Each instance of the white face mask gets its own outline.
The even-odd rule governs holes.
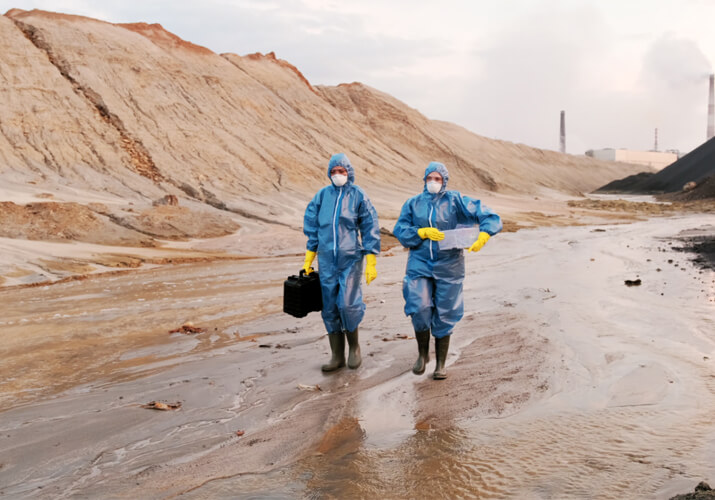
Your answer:
[[[428,181],[426,184],[427,189],[429,193],[434,194],[438,193],[441,189],[442,187],[442,183],[435,181]]]
[[[331,179],[333,183],[336,187],[340,187],[346,184],[348,177],[345,175],[340,174],[336,174],[331,176]]]

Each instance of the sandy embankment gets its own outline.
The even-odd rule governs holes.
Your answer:
[[[409,372],[416,350],[399,290],[407,254],[397,247],[378,259],[379,279],[365,290],[368,312],[361,329],[364,363],[360,369],[325,376],[318,369],[329,353],[318,314],[299,320],[280,313],[281,282],[297,265],[294,257],[188,264],[48,286],[0,291],[0,325],[3,329],[0,446],[1,494],[16,497],[68,495],[161,498],[184,492],[189,498],[246,496],[256,492],[298,497],[311,493],[368,497],[404,491],[402,498],[439,494],[530,498],[581,498],[599,491],[598,498],[666,498],[714,477],[715,341],[712,318],[715,307],[715,276],[690,264],[685,254],[672,250],[670,238],[685,230],[714,234],[715,215],[662,217],[632,224],[542,228],[498,235],[480,254],[468,256],[464,319],[456,329],[449,360],[449,379],[438,384],[427,376],[417,377]],[[183,403],[180,410],[164,413],[139,407],[154,400]],[[186,320],[207,330],[199,335],[167,334]],[[642,286],[626,287],[623,280],[639,278]],[[453,478],[449,484],[432,480],[435,476]]]
[[[299,255],[306,242],[300,224],[302,214],[295,203],[285,209],[283,219],[292,221],[294,226],[282,222],[273,224],[183,200],[181,206],[153,206],[145,201],[129,202],[108,196],[84,205],[78,202],[90,200],[84,193],[58,196],[56,200],[37,202],[44,193],[18,192],[10,201],[0,202],[0,286],[35,286],[48,283],[78,280],[94,274],[111,273],[158,265],[265,256]],[[603,196],[592,199],[575,198],[544,189],[543,196],[524,197],[492,193],[482,198],[484,203],[498,208],[504,222],[504,232],[513,232],[521,228],[626,222],[677,213],[712,213],[715,209],[712,201],[666,204],[615,201]],[[399,213],[398,197],[389,198],[377,188],[385,248],[398,244],[389,234]],[[267,205],[280,205],[280,199],[266,199]]]

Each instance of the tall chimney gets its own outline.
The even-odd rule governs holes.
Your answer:
[[[560,114],[560,153],[566,153],[565,132],[565,112],[563,109]],[[712,85],[712,77],[711,79],[711,87]]]
[[[709,80],[709,89],[708,110],[707,133],[706,141],[712,138],[715,134],[715,93],[714,86],[715,74],[711,74]]]

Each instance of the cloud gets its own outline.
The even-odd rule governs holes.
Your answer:
[[[640,86],[643,95],[648,101],[648,105],[643,114],[659,127],[659,135],[668,142],[675,144],[688,142],[689,138],[695,138],[696,143],[692,147],[705,140],[707,91],[708,79],[711,68],[709,62],[695,41],[687,38],[665,34],[652,43],[644,55]]]
[[[278,57],[287,60],[294,65],[314,84],[335,84],[359,80],[374,85],[386,74],[399,74],[426,57],[437,57],[447,52],[447,48],[434,39],[409,39],[388,33],[376,34],[372,33],[367,19],[358,13],[340,10],[329,2],[305,2],[294,0],[278,2],[260,2],[250,1],[234,2],[211,0],[203,2],[201,14],[197,15],[194,3],[154,1],[138,10],[121,7],[114,15],[128,21],[162,22],[165,28],[186,39],[207,47],[216,52],[230,52],[242,55],[255,52],[275,52]],[[161,13],[167,9],[172,10],[169,18]]]
[[[475,47],[472,64],[481,69],[462,94],[462,99],[468,104],[459,120],[469,124],[471,129],[484,135],[554,149],[558,148],[558,123],[560,110],[568,108],[582,97],[580,89],[582,81],[591,70],[591,61],[598,58],[608,45],[605,40],[605,27],[597,11],[586,7],[558,7],[558,11],[551,9],[540,9],[526,12],[502,29],[487,47]]]
[[[558,148],[560,110],[566,110],[567,152],[581,154],[590,148],[617,147],[646,150],[653,148],[655,128],[659,128],[659,149],[678,148],[688,152],[704,139],[706,90],[709,62],[695,40],[671,34],[661,35],[651,41],[630,32],[618,33],[608,18],[596,7],[582,4],[574,6],[551,2],[550,8],[527,11],[503,26],[488,45],[475,47],[469,64],[477,69],[450,100],[462,102],[461,109],[454,105],[451,119],[482,135],[554,150]]]
[[[660,88],[665,91],[689,91],[711,73],[711,65],[707,58],[694,40],[674,36],[670,34],[665,34],[652,43],[644,56],[642,76],[647,85]]]

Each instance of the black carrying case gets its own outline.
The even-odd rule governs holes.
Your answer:
[[[299,318],[305,317],[309,312],[322,310],[322,296],[318,272],[312,272],[307,276],[302,268],[299,275],[293,275],[288,277],[284,282],[283,311],[286,313]]]

